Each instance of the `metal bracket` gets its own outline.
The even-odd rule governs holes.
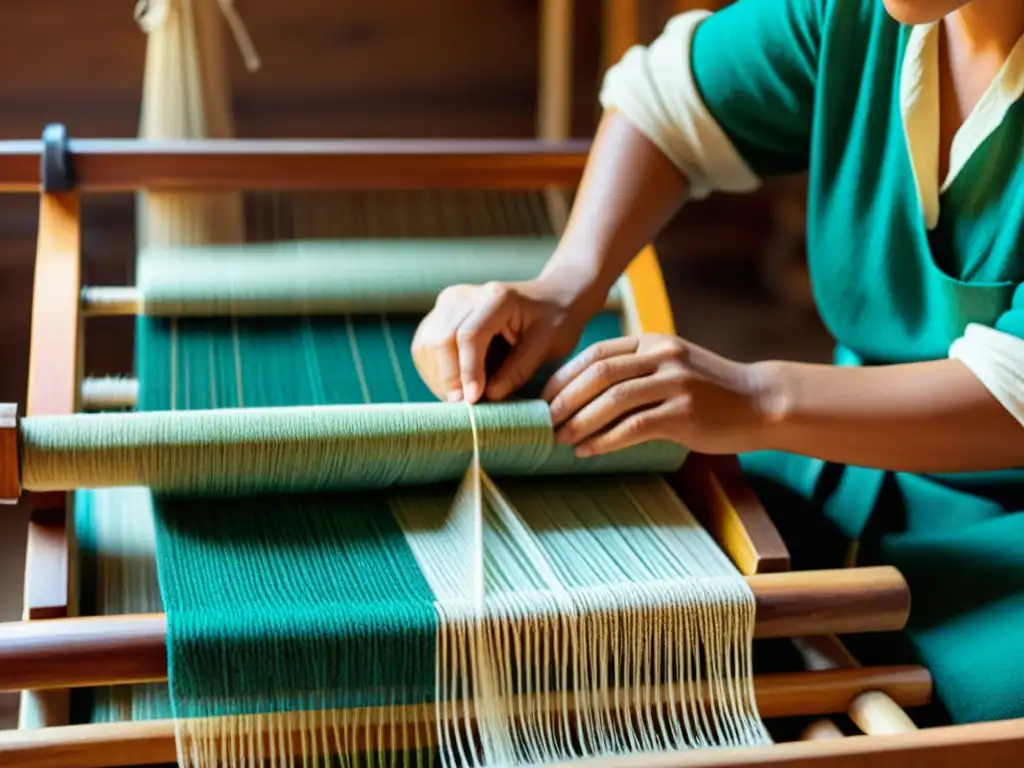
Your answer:
[[[66,126],[58,123],[46,125],[42,133],[42,146],[40,176],[43,193],[69,192],[76,187],[73,158],[70,148]]]

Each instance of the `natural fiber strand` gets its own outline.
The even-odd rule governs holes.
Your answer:
[[[139,139],[224,139],[234,137],[230,84],[225,46],[225,19],[252,70],[258,68],[260,62],[231,2],[212,0],[140,0],[135,9],[135,18],[147,38],[139,133]],[[236,243],[245,241],[241,193],[235,192],[197,193],[139,192],[137,207],[137,237],[140,247],[193,244]]]
[[[553,251],[556,242],[545,237],[521,238],[506,237],[417,240],[374,239],[334,241],[293,241],[235,246],[147,249],[139,254],[137,283],[142,299],[139,314],[174,316],[259,315],[280,314],[299,316],[314,314],[413,312],[429,312],[441,290],[459,283],[513,282],[536,278]]]

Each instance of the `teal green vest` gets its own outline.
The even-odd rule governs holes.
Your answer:
[[[806,169],[809,180],[807,244],[810,276],[821,317],[837,341],[837,365],[872,365],[943,358],[969,323],[981,323],[1024,338],[1024,103],[1018,100],[941,197],[941,217],[932,231],[925,228],[901,114],[900,75],[910,30],[892,21],[879,0],[742,0],[701,24],[694,39],[691,61],[695,79],[707,106],[749,166],[762,177]],[[893,563],[911,585],[913,608],[907,634],[917,658],[933,672],[937,694],[956,723],[1024,716],[1024,656],[1019,651],[1024,633],[1024,470],[956,475],[918,475],[832,465],[799,456],[763,453],[741,457],[753,479],[769,480],[793,492],[859,546],[859,563]]]

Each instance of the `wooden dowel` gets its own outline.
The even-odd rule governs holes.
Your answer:
[[[845,734],[839,729],[831,719],[825,718],[820,718],[813,721],[801,731],[799,738],[802,740],[828,740],[845,738]]]
[[[133,316],[141,314],[143,309],[143,295],[137,287],[117,286],[89,286],[82,289],[80,303],[82,315],[86,317],[100,317]],[[338,305],[324,300],[312,305],[300,298],[282,298],[271,307],[265,297],[259,297],[248,302],[240,298],[234,298],[229,305],[226,301],[221,314],[241,317],[247,314],[263,316],[269,313],[291,315],[322,314],[338,314],[343,311]],[[203,299],[190,307],[186,298],[175,307],[175,317],[210,317],[209,301]],[[613,290],[605,299],[603,311],[621,311],[623,304],[620,290]],[[407,311],[421,311],[425,314],[431,310],[433,305],[432,301],[421,306],[411,305],[402,308]],[[368,301],[366,305],[376,312],[380,306]]]
[[[74,765],[80,768],[110,768],[122,766],[175,762],[175,733],[173,720],[73,726],[33,731],[0,732],[0,765],[39,768]],[[926,704],[931,694],[931,678],[923,668],[913,666],[764,675],[755,679],[755,693],[761,718],[842,712],[848,701],[860,691],[867,689],[885,690],[896,700],[907,706]],[[388,708],[381,716],[372,711],[352,717],[351,739],[357,744],[364,743],[384,750],[393,745],[385,743],[391,730],[378,722],[407,723],[413,733],[425,733],[426,740],[435,738],[429,729],[412,727],[418,723],[433,724],[435,709],[433,705]],[[308,721],[294,717],[296,754],[300,754],[301,744],[309,738]],[[549,703],[540,706],[556,713],[562,705],[562,695],[554,694],[546,697]],[[668,698],[663,692],[661,700],[652,704],[652,708],[668,709]],[[513,705],[511,711],[533,711],[533,705]],[[566,704],[571,712],[575,707],[571,694]]]
[[[805,741],[778,744],[768,748],[708,749],[693,751],[604,758],[550,765],[546,768],[925,768],[1010,768],[1024,763],[1024,718],[996,722],[932,728],[908,734],[880,737],[858,736],[837,740]]]
[[[142,294],[136,286],[85,286],[81,292],[81,311],[84,317],[100,317],[133,316],[138,315],[142,302]]]
[[[873,736],[908,732],[917,730],[917,726],[905,711],[881,691],[866,691],[855,698],[848,709],[848,714],[853,722],[864,734]],[[856,668],[862,666],[837,637],[830,636],[794,638],[793,643],[804,658],[807,668],[813,670]]]
[[[847,711],[850,718],[865,735],[877,736],[911,732],[917,730],[917,726],[904,709],[883,691],[866,691],[854,698]]]
[[[132,615],[67,618],[36,622],[13,622],[0,624],[0,691],[49,688],[90,687],[166,680],[166,620],[164,614],[138,614]],[[900,630],[908,619],[909,603],[907,584],[894,568],[880,567],[816,572],[799,572],[759,575],[746,578],[757,600],[756,638],[773,638],[860,631],[880,632]]]
[[[475,189],[539,190],[549,186],[571,188],[579,183],[589,148],[589,141],[545,142],[526,140],[215,140],[148,141],[133,139],[75,139],[69,141],[78,188],[85,191],[118,192],[146,189],[200,190],[233,189],[282,191],[328,189],[336,190]],[[37,191],[40,187],[40,141],[0,141],[0,191]]]
[[[640,42],[640,11],[639,0],[603,0],[602,35],[602,68],[606,71],[620,60],[630,47]]]
[[[125,377],[105,377],[99,378],[87,377],[82,380],[81,402],[83,411],[96,411],[134,408],[137,404],[139,387],[136,379]]]

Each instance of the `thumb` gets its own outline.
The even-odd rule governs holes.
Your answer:
[[[465,320],[456,333],[459,366],[462,383],[463,396],[466,402],[474,403],[484,394],[487,378],[486,362],[489,349],[493,340],[501,335],[508,322],[512,309],[511,302],[502,295],[483,304]]]

